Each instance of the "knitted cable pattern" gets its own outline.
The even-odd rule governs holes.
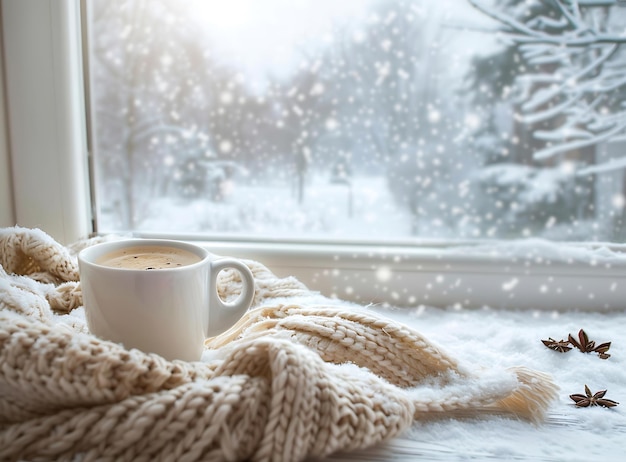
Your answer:
[[[322,457],[335,452],[367,447],[396,436],[418,419],[457,411],[482,412],[505,412],[537,422],[556,395],[556,387],[546,374],[521,368],[504,371],[475,371],[463,366],[416,331],[355,305],[324,299],[293,278],[279,279],[258,262],[246,261],[255,276],[256,292],[253,308],[231,329],[207,341],[211,357],[203,362],[167,361],[160,357],[96,338],[85,327],[75,252],[96,241],[84,241],[66,249],[40,230],[15,227],[0,230],[0,460],[163,461],[300,461],[312,456]],[[240,284],[237,272],[224,271],[218,279],[219,292],[224,299],[235,295]]]

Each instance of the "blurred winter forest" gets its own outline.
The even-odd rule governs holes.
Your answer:
[[[134,230],[257,236],[403,240],[412,239],[505,239],[535,236],[558,240],[626,241],[626,7],[616,0],[381,0],[254,1],[96,0],[88,2],[90,94],[98,225],[100,231]]]

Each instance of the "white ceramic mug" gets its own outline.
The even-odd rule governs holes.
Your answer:
[[[225,331],[238,321],[250,306],[254,295],[254,280],[250,269],[242,262],[233,258],[219,257],[196,245],[178,241],[155,239],[131,239],[101,243],[82,250],[78,256],[83,302],[88,326],[91,332],[101,338],[121,343],[127,348],[137,348],[143,351],[156,353],[169,360],[176,359],[190,361],[201,360],[205,339]],[[112,255],[132,253],[136,250],[147,253],[163,249],[174,254],[186,255],[191,260],[160,269],[146,268],[112,267],[109,260]],[[233,302],[225,302],[218,295],[216,282],[218,273],[225,269],[234,269],[240,273],[242,282],[241,294]]]

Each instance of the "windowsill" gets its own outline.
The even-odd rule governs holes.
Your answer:
[[[363,304],[379,304],[406,307],[425,305],[440,307],[477,308],[486,306],[503,309],[515,309],[605,311],[626,309],[626,255],[622,246],[607,244],[557,244],[542,240],[463,244],[453,246],[435,243],[412,246],[397,245],[335,244],[305,242],[245,241],[230,239],[207,240],[187,237],[217,254],[258,260],[280,277],[293,276],[324,295]],[[142,237],[172,237],[145,233]]]

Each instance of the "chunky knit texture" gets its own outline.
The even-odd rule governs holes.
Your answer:
[[[416,420],[455,413],[504,412],[539,423],[550,401],[556,397],[556,388],[547,375],[521,368],[503,371],[464,367],[416,331],[358,306],[325,298],[309,290],[294,278],[279,279],[258,262],[246,261],[255,276],[256,292],[253,308],[230,330],[208,341],[203,362],[170,361],[94,337],[86,328],[79,284],[76,252],[102,239],[87,240],[66,248],[38,229],[0,228],[0,460],[207,461],[294,461],[373,445],[398,435]],[[218,279],[220,295],[225,299],[237,295],[240,284],[236,271],[223,271]]]

